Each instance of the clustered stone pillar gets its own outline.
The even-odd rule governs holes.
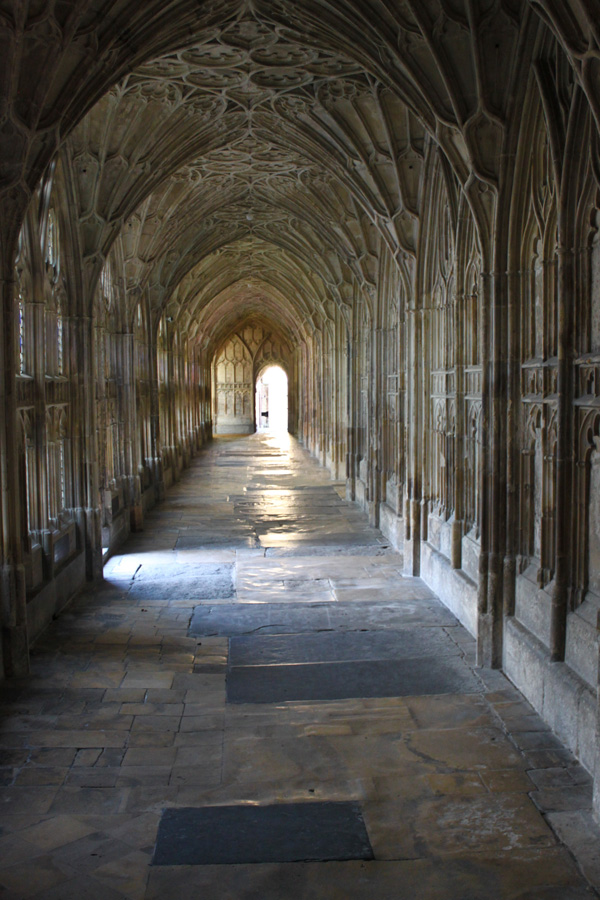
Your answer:
[[[17,418],[16,413],[14,281],[14,262],[13,247],[6,239],[0,243],[1,267],[2,316],[0,326],[0,444],[3,449],[0,472],[1,551],[1,570],[0,591],[2,598],[0,609],[2,636],[2,660],[5,673],[11,677],[26,674],[29,666],[25,574],[22,557],[19,497],[15,487],[19,482],[18,439],[16,424]]]

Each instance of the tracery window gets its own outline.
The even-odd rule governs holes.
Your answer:
[[[480,510],[480,497],[479,482],[480,476],[482,389],[481,328],[482,321],[481,298],[481,253],[473,222],[470,217],[464,234],[465,250],[465,269],[462,281],[463,311],[461,316],[462,330],[464,374],[464,391],[462,415],[464,426],[462,441],[462,500],[461,513],[467,531],[474,529],[473,536],[479,538]]]
[[[158,342],[158,369],[159,383],[166,384],[168,380],[168,364],[167,349],[168,345],[167,336],[167,326],[165,318],[162,317],[159,325]]]
[[[27,532],[33,531],[37,526],[35,506],[36,494],[36,458],[34,436],[34,417],[32,408],[18,410],[21,427],[21,440],[22,464],[25,517]]]
[[[28,250],[29,246],[25,225],[19,237],[19,244],[15,275],[15,368],[18,376],[22,376],[23,380],[19,387],[19,400],[18,417],[20,424],[20,473],[22,481],[20,487],[21,509],[24,536],[40,527],[39,517],[38,476],[36,461],[36,443],[35,388],[31,377],[32,371],[31,286],[31,264]]]
[[[108,259],[102,270],[100,278],[101,288],[102,293],[107,303],[109,310],[112,306],[113,292],[113,284],[112,273],[109,260]]]
[[[23,294],[19,289],[17,302],[18,308],[18,322],[17,326],[18,330],[18,371],[21,375],[26,374],[26,364],[25,327],[25,302]]]
[[[56,362],[57,374],[64,375],[64,343],[63,320],[63,291],[58,289],[55,296],[56,302],[55,306],[56,322]]]
[[[111,491],[119,474],[119,425],[115,350],[110,311],[112,306],[112,276],[108,259],[101,273],[96,298],[96,324],[97,344],[96,367],[98,411],[98,455],[100,475],[100,486],[103,491]]]
[[[151,426],[151,392],[149,370],[149,351],[148,344],[149,340],[143,307],[141,301],[137,307],[134,323],[135,380],[136,390],[136,399],[139,423],[140,457],[141,463],[147,466],[152,455]]]
[[[159,407],[160,433],[161,437],[160,442],[163,448],[168,445],[169,425],[169,407],[168,398],[169,382],[168,359],[168,342],[167,323],[164,316],[160,319],[157,344],[157,362],[159,394]]]
[[[64,374],[65,353],[64,340],[64,317],[66,310],[66,287],[61,272],[60,260],[61,246],[59,226],[57,216],[52,208],[48,216],[46,239],[46,276],[47,280],[46,329],[45,337],[46,349],[46,374],[53,376],[59,376]]]
[[[19,375],[29,374],[30,356],[30,335],[28,302],[29,296],[30,273],[31,267],[27,252],[27,245],[25,232],[23,228],[19,237],[19,246],[15,274],[16,318],[16,368]]]
[[[432,192],[433,210],[430,219],[431,231],[428,237],[428,260],[423,298],[428,332],[431,337],[431,369],[429,377],[430,394],[428,424],[425,439],[429,447],[429,469],[424,487],[433,513],[447,521],[455,511],[454,487],[456,422],[455,317],[456,293],[456,235],[449,190],[442,176],[441,166],[436,162]]]
[[[67,429],[67,413],[64,407],[51,407],[47,410],[46,419],[46,452],[48,499],[48,517],[52,525],[57,526],[59,517],[67,505],[66,488],[66,470],[67,466],[66,451]]]
[[[60,257],[60,249],[58,225],[56,215],[54,210],[50,209],[48,216],[48,220],[46,238],[46,263],[56,270],[58,270]]]
[[[522,569],[534,562],[540,587],[546,585],[553,578],[555,561],[555,498],[557,419],[552,398],[556,392],[557,366],[557,230],[558,188],[553,173],[549,139],[540,103],[533,140],[528,141],[526,152],[528,165],[526,190],[523,195],[522,228],[519,269],[522,274],[522,302],[520,306],[521,408],[519,441],[521,450],[519,551]]]

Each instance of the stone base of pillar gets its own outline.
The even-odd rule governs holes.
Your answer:
[[[0,592],[1,604],[0,611],[2,618],[1,636],[2,648],[2,665],[5,677],[17,677],[28,674],[29,668],[29,652],[27,632],[27,624],[25,571],[23,565],[3,565],[0,570]]]
[[[596,754],[595,771],[592,773],[594,778],[593,793],[593,814],[596,821],[600,824],[600,696],[597,702],[598,704],[596,718],[596,739],[595,743],[596,749]]]
[[[368,520],[370,525],[374,527],[378,527],[379,525],[378,504],[373,501],[369,500],[366,505],[366,511],[368,515]]]
[[[26,625],[2,628],[2,651],[4,674],[5,678],[21,677],[29,674],[29,651]]]
[[[405,538],[404,542],[403,553],[404,562],[403,563],[403,571],[404,575],[418,577],[420,576],[420,547],[419,542],[412,539],[409,540]]]
[[[477,640],[477,655],[476,662],[477,666],[487,668],[492,668],[492,625],[491,616],[481,613],[478,617]]]
[[[498,628],[502,627],[492,614],[480,614],[478,617],[477,640],[477,666],[487,668],[498,669],[502,669],[502,645],[501,636],[498,635]]]
[[[451,564],[453,569],[460,569],[462,565],[462,548],[463,526],[462,521],[456,520],[452,522],[451,541]]]
[[[81,515],[78,517],[85,526],[86,577],[90,581],[97,581],[102,580],[103,576],[102,543],[102,525],[101,527],[102,515],[101,510],[97,508],[89,508],[81,511]]]
[[[130,528],[131,532],[138,532],[143,531],[143,509],[141,505],[139,506],[134,506],[130,508]]]
[[[503,618],[502,585],[503,557],[495,553],[480,556],[480,575],[478,591],[478,607],[479,611],[478,620],[477,655],[478,665],[498,669],[502,668],[503,636]]]
[[[408,519],[410,523],[410,537],[405,537],[404,546],[404,574],[416,577],[420,576],[421,527],[422,522],[421,519],[422,505],[419,501],[409,500],[407,504]]]

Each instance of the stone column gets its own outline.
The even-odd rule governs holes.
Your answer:
[[[423,317],[422,310],[418,308],[413,295],[407,306],[406,315],[407,343],[406,378],[406,418],[408,433],[407,445],[409,449],[406,471],[407,490],[405,515],[404,566],[404,574],[416,576],[420,575],[421,510],[422,464],[422,367],[421,358]]]
[[[507,330],[507,402],[506,425],[507,451],[507,474],[506,545],[503,568],[503,608],[504,616],[513,616],[515,611],[515,594],[516,588],[519,516],[520,450],[518,440],[521,403],[521,357],[520,332],[521,273],[509,272],[506,280],[508,295]]]
[[[150,412],[151,426],[151,445],[152,475],[157,501],[165,498],[165,486],[162,462],[160,451],[160,414],[158,372],[158,345],[154,339],[149,348],[151,388],[151,408]]]
[[[74,448],[73,460],[81,465],[82,488],[79,507],[74,512],[83,537],[86,559],[86,578],[93,581],[103,579],[102,546],[102,512],[99,501],[98,439],[97,428],[96,383],[96,326],[92,316],[72,317],[70,324],[72,343],[75,347],[75,353],[71,358],[76,362],[71,375],[76,413],[79,421],[77,442]]]
[[[555,541],[555,570],[551,612],[550,648],[552,661],[563,661],[565,656],[567,616],[571,581],[571,545],[573,500],[572,491],[572,393],[573,337],[574,259],[572,249],[562,246],[557,249],[558,259],[558,352],[557,385],[558,404],[557,415]]]
[[[369,520],[372,525],[379,526],[380,516],[380,504],[384,493],[382,489],[383,471],[384,414],[386,416],[386,395],[385,380],[387,376],[387,360],[385,356],[385,330],[381,327],[377,327],[374,331],[372,346],[373,350],[372,379],[373,384],[370,445],[369,462]]]
[[[347,341],[347,364],[346,368],[347,402],[346,479],[346,498],[351,501],[355,501],[356,493],[356,442],[355,409],[356,405],[355,398],[356,361],[357,355],[356,340],[353,334]]]
[[[14,298],[13,245],[4,243],[2,247],[0,282],[2,313],[0,320],[0,449],[2,454],[0,462],[0,598],[0,621],[2,633],[1,655],[3,669],[6,676],[21,676],[27,673],[29,668],[25,582],[25,574],[22,556],[19,493],[18,488],[19,476],[16,388],[16,361]]]
[[[489,360],[482,368],[482,441],[479,491],[481,499],[481,526],[480,535],[481,547],[479,565],[477,645],[477,665],[494,668],[501,666],[502,623],[502,605],[499,601],[498,591],[501,586],[501,558],[493,544],[500,532],[501,508],[496,505],[499,501],[499,452],[505,407],[505,396],[498,345],[502,332],[499,311],[495,308],[500,299],[496,294],[499,288],[497,276],[485,272],[481,278],[483,289],[482,353]]]
[[[49,524],[50,512],[48,498],[48,485],[49,475],[46,448],[46,334],[45,324],[46,302],[43,292],[46,284],[35,278],[33,301],[31,305],[31,327],[34,342],[31,357],[35,392],[34,425],[35,458],[37,491],[36,496],[36,520],[37,530],[36,537],[43,548],[44,578],[50,581],[54,576],[54,554],[52,529]]]
[[[124,472],[127,485],[126,501],[130,511],[130,527],[132,531],[140,531],[143,527],[143,512],[141,502],[141,486],[138,472],[139,464],[139,459],[137,435],[138,423],[136,404],[135,375],[135,360],[134,337],[133,333],[127,332],[115,336],[117,341],[118,357],[120,361],[121,385],[120,395],[121,415],[123,423],[124,461],[125,467]]]

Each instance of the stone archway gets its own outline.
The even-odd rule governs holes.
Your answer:
[[[214,431],[216,435],[253,433],[259,426],[255,405],[254,392],[259,375],[272,365],[277,364],[283,369],[291,358],[291,349],[285,339],[270,325],[257,319],[249,319],[229,334],[215,354],[213,366],[213,386],[214,406],[213,411]]]
[[[256,431],[288,432],[288,375],[280,365],[268,365],[259,372],[256,381],[255,399],[256,419]]]

